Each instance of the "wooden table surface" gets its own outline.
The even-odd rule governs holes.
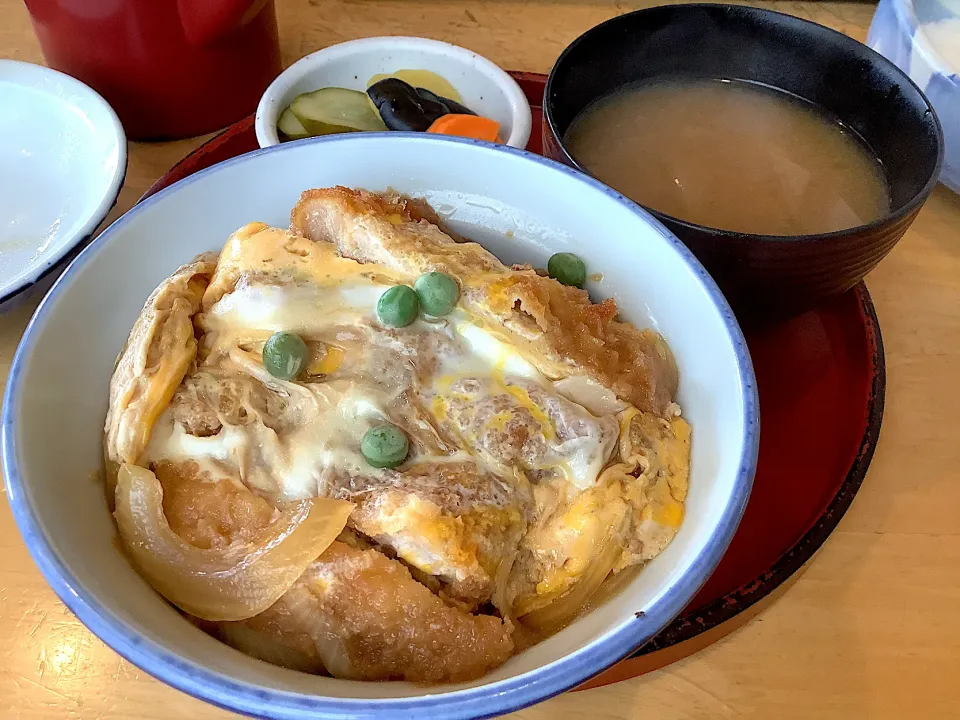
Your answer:
[[[616,685],[562,696],[511,716],[525,720],[642,718],[651,719],[729,718],[954,718],[960,716],[960,455],[955,416],[960,407],[960,198],[939,186],[902,242],[868,279],[884,334],[888,373],[886,411],[881,440],[864,486],[847,516],[803,576],[764,613],[726,639],[666,669]],[[236,717],[168,688],[120,658],[83,627],[52,593],[29,558],[4,500],[0,505],[0,718],[95,720],[186,718],[208,720]],[[285,65],[309,52],[343,40],[378,34],[415,34],[451,41],[471,48],[507,68],[546,72],[559,52],[579,33],[607,18],[646,5],[625,0],[279,0],[278,12]],[[131,144],[127,181],[111,218],[128,209],[150,184],[203,140],[197,139],[161,144]],[[761,5],[817,21],[864,41],[874,6],[835,2],[766,2]],[[42,63],[42,57],[21,0],[0,0],[0,57]],[[0,317],[0,372],[4,378],[33,305]]]

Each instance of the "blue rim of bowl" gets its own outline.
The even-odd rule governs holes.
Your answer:
[[[121,123],[111,105],[95,90],[74,77],[48,67],[15,60],[0,60],[0,62],[32,67],[42,74],[50,74],[59,78],[60,82],[72,87],[79,88],[81,92],[91,95],[94,101],[99,101],[113,122],[118,141],[119,157],[116,171],[94,211],[72,239],[64,243],[59,251],[53,254],[42,264],[38,266],[36,275],[23,281],[0,297],[0,310],[6,309],[16,297],[26,292],[49,277],[71,263],[88,244],[94,233],[116,204],[122,191],[129,165],[126,136]]]
[[[529,152],[470,139],[394,132],[390,133],[319,137],[259,149],[223,162],[181,180],[144,201],[119,218],[78,255],[47,294],[30,321],[15,354],[8,381],[2,415],[2,455],[9,501],[14,517],[30,553],[54,592],[93,633],[135,666],[187,694],[220,707],[251,716],[285,720],[406,717],[425,712],[437,720],[460,720],[491,717],[520,709],[555,696],[590,679],[639,648],[678,615],[714,570],[734,535],[749,498],[758,457],[760,420],[756,380],[746,341],[731,308],[710,275],[683,244],[644,209],[598,181],[574,169]],[[362,699],[329,697],[269,689],[234,679],[184,659],[146,637],[114,615],[74,575],[48,542],[24,489],[17,459],[16,418],[19,413],[23,369],[33,351],[34,335],[71,278],[119,228],[144,209],[207,175],[264,153],[289,152],[301,143],[319,144],[367,139],[373,134],[405,141],[474,145],[490,152],[506,153],[565,174],[610,197],[650,225],[682,257],[720,312],[735,352],[743,398],[744,444],[730,501],[703,550],[684,575],[647,608],[597,640],[556,661],[522,675],[460,691],[401,698]]]
[[[839,239],[851,234],[875,230],[900,221],[922,206],[938,184],[945,162],[945,142],[942,124],[932,104],[923,91],[904,70],[869,46],[833,28],[780,11],[747,5],[734,5],[727,3],[695,3],[659,5],[639,9],[616,16],[588,29],[576,38],[561,52],[548,75],[543,98],[543,117],[561,152],[571,165],[585,172],[564,145],[557,130],[550,100],[553,85],[558,69],[580,46],[600,31],[624,21],[631,16],[644,14],[649,15],[659,12],[690,12],[698,10],[722,10],[735,13],[775,17],[781,22],[805,26],[833,37],[839,44],[850,43],[851,47],[860,46],[875,56],[874,61],[881,65],[885,65],[916,91],[926,104],[926,113],[931,116],[938,145],[936,161],[931,176],[917,193],[909,200],[879,219],[850,228],[824,233],[813,233],[802,235],[777,235],[739,232],[706,226],[645,208],[658,222],[662,222],[654,213],[684,229],[709,234],[719,239],[738,238],[784,243],[806,243]]]

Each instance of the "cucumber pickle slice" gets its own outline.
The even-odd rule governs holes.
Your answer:
[[[322,135],[343,132],[366,131],[383,131],[387,129],[383,122],[368,100],[366,93],[342,88],[324,88],[297,96],[289,108],[310,135]]]
[[[280,115],[277,124],[278,130],[286,137],[293,140],[305,138],[311,135],[288,106]]]

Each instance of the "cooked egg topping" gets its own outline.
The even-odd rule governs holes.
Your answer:
[[[195,438],[173,419],[171,410],[160,422],[150,448],[150,459],[202,459],[236,468],[244,482],[286,500],[317,495],[320,478],[332,468],[351,475],[382,475],[365,463],[358,450],[360,437],[376,423],[400,421],[412,405],[421,404],[424,411],[410,431],[414,437],[439,434],[440,443],[420,442],[420,455],[441,447],[467,451],[490,469],[505,474],[514,464],[537,476],[558,473],[581,489],[590,486],[608,459],[616,443],[617,429],[611,418],[600,419],[558,394],[536,368],[460,308],[444,319],[420,319],[404,329],[384,328],[374,312],[380,296],[400,280],[389,272],[337,257],[330,246],[312,248],[311,260],[327,262],[297,263],[297,239],[275,229],[263,228],[244,241],[252,256],[244,262],[235,249],[224,251],[233,259],[232,268],[270,268],[272,276],[243,269],[234,287],[206,309],[199,321],[204,330],[201,369],[244,375],[285,400],[283,423],[257,421],[236,425],[224,424],[216,435]],[[314,355],[307,368],[307,382],[288,382],[269,375],[257,359],[265,338],[278,331],[295,333],[306,340]],[[277,271],[291,276],[290,282],[276,283]],[[218,374],[208,374],[210,383],[219,383]]]
[[[626,534],[673,535],[681,517],[690,436],[681,419],[666,429],[652,425],[624,445],[638,412],[596,381],[585,377],[548,378],[502,333],[460,305],[442,317],[421,316],[404,327],[387,327],[376,314],[380,297],[398,284],[413,286],[416,277],[338,256],[333,245],[312,242],[259,223],[235,232],[225,247],[194,322],[200,336],[196,363],[154,425],[143,462],[192,461],[211,477],[231,476],[274,502],[329,495],[358,502],[352,525],[420,571],[449,584],[451,594],[472,608],[492,598],[504,614],[532,614],[566,593],[600,556],[607,572],[649,556],[651,546]],[[360,451],[361,439],[372,428],[387,422],[401,429],[409,440],[408,459],[396,468],[373,467]],[[305,342],[307,357],[299,376],[287,381],[269,373],[260,359],[265,341],[277,332],[294,333]],[[623,467],[614,478],[609,468]]]

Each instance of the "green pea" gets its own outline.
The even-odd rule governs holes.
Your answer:
[[[360,444],[361,453],[370,465],[377,468],[392,468],[398,466],[405,460],[408,453],[409,445],[407,436],[401,429],[391,424],[383,424],[374,427],[367,431],[362,438]]]
[[[582,260],[574,254],[565,252],[552,255],[549,260],[547,268],[549,276],[565,285],[582,288],[586,280],[586,267]]]
[[[435,271],[422,274],[415,282],[414,288],[419,300],[421,307],[426,314],[433,316],[442,316],[452,312],[459,298],[459,288],[455,280],[447,274]]]
[[[285,380],[292,380],[300,374],[306,364],[307,352],[306,344],[298,335],[288,332],[275,332],[266,342],[263,347],[262,356],[263,365],[272,376]]]
[[[394,327],[404,327],[414,322],[417,318],[419,311],[419,300],[415,291],[407,285],[395,285],[381,295],[377,305],[377,313],[380,320],[383,324]]]

